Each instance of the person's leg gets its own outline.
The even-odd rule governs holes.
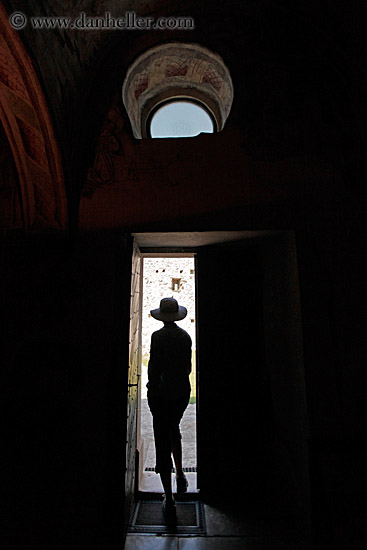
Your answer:
[[[179,426],[181,419],[188,404],[190,398],[178,400],[174,407],[173,414],[172,413],[173,424],[171,428],[171,436],[172,452],[176,469],[176,473],[177,493],[183,493],[187,491],[188,483],[187,479],[183,471],[182,458],[182,438]]]
[[[177,438],[173,440],[172,445],[172,452],[174,460],[176,471],[176,475],[179,477],[184,475],[182,464],[182,442],[181,438]]]
[[[177,521],[176,506],[172,491],[171,474],[171,470],[160,472],[160,476],[165,493],[163,503],[163,512],[166,523],[170,525],[175,525]]]
[[[172,494],[171,481],[172,462],[171,455],[171,440],[169,430],[169,426],[167,426],[160,420],[153,418],[153,424],[155,440],[156,458],[156,466],[155,471],[160,474],[164,491],[168,497]]]
[[[172,452],[176,468],[176,477],[177,493],[181,494],[186,492],[188,487],[188,481],[183,471],[182,462],[182,447],[181,438],[178,438],[173,445]]]
[[[160,472],[161,481],[163,486],[164,491],[167,504],[168,505],[174,504],[174,501],[172,489],[171,474],[171,470],[167,471],[164,471]]]
[[[148,401],[153,417],[153,426],[156,455],[156,466],[155,471],[160,474],[161,481],[163,486],[163,490],[166,496],[166,500],[169,505],[173,503],[172,485],[171,476],[172,467],[171,450],[170,416],[170,411],[167,404],[164,400],[152,398],[148,392]]]

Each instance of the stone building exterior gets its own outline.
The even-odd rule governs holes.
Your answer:
[[[152,317],[149,311],[158,307],[161,299],[167,297],[173,297],[182,305],[186,307],[188,311],[187,317],[183,320],[179,322],[179,326],[188,332],[192,338],[193,346],[195,350],[195,281],[194,258],[170,258],[163,257],[159,258],[145,258],[143,270],[143,292],[142,347],[143,358],[149,352],[151,334],[163,325]]]
[[[159,258],[144,258],[143,271],[143,298],[142,321],[142,372],[141,397],[145,400],[147,392],[146,385],[148,379],[147,366],[149,357],[151,334],[162,327],[162,323],[154,319],[150,314],[150,310],[157,308],[162,298],[173,297],[182,305],[186,307],[188,311],[187,317],[179,322],[179,326],[188,332],[192,340],[192,350],[196,350],[195,317],[195,281],[194,258],[172,258],[163,257]],[[194,372],[195,366],[193,361],[193,372],[191,378],[191,385],[194,386]]]

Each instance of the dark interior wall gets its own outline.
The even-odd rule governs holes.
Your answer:
[[[241,502],[241,508],[253,514],[262,503],[258,483],[253,483],[263,441],[262,410],[262,389],[261,384],[263,368],[261,322],[260,324],[261,307],[259,301],[261,294],[258,251],[250,247],[209,246],[198,250],[196,273],[198,294],[197,303],[197,368],[199,372],[199,401],[198,436],[200,443],[198,451],[199,486],[206,499],[231,502]]]
[[[310,518],[309,463],[308,451],[309,431],[303,353],[302,326],[302,318],[295,237],[292,231],[278,233],[268,238],[261,247],[261,252],[263,279],[263,319],[266,366],[264,378],[271,409],[271,431],[269,435],[276,465],[272,482],[277,486],[277,494],[282,494],[286,505],[306,518]],[[279,509],[283,500],[278,498],[274,506]]]
[[[310,422],[310,478],[315,537],[321,548],[332,543],[338,548],[353,538],[355,547],[366,542],[366,509],[367,477],[365,472],[366,454],[366,414],[364,405],[366,401],[365,345],[366,279],[361,254],[365,240],[356,209],[354,218],[341,218],[331,225],[327,218],[320,218],[317,226],[297,233],[297,250],[300,279],[305,368],[308,406]]]
[[[199,485],[205,497],[236,502],[250,515],[293,516],[307,520],[310,516],[310,507],[308,457],[308,422],[303,364],[301,318],[297,264],[293,232],[279,232],[266,237],[249,239],[240,245],[230,244],[204,248],[198,251],[197,266],[198,292],[199,444]],[[214,475],[217,479],[214,492],[211,481]]]
[[[3,416],[6,421],[5,469],[4,500],[7,504],[7,528],[2,534],[2,544],[7,548],[103,548],[120,547],[123,533],[125,431],[126,427],[126,374],[129,321],[129,298],[130,272],[130,252],[127,241],[121,235],[106,233],[97,235],[81,236],[72,251],[68,244],[51,242],[41,239],[32,243],[2,247],[1,312],[3,366],[1,374],[2,386],[8,389],[2,400]]]
[[[106,231],[81,236],[73,249],[42,239],[34,243],[2,246],[2,310],[3,386],[10,389],[3,399],[8,437],[6,477],[12,518],[8,526],[9,535],[18,545],[25,540],[37,541],[38,549],[51,543],[78,547],[86,541],[96,548],[102,539],[117,545],[122,534],[123,519],[128,322],[131,252],[119,233]],[[225,250],[208,255],[205,281],[199,287],[203,312],[198,314],[200,326],[207,331],[207,347],[199,351],[207,357],[206,369],[201,369],[201,421],[207,428],[201,435],[208,489],[221,467],[232,473],[217,494],[229,499],[228,487],[246,493],[249,514],[271,509],[284,481],[290,491],[282,493],[283,512],[298,494],[286,475],[289,462],[297,472],[296,430],[302,407],[290,421],[287,387],[303,390],[298,381],[274,377],[279,365],[283,370],[281,342],[290,338],[295,330],[290,321],[299,314],[298,305],[292,301],[296,289],[294,248],[286,241],[280,250],[279,243],[273,249],[270,243],[260,254],[258,245],[242,251],[243,256]],[[362,528],[366,490],[363,451],[365,416],[363,406],[365,389],[363,323],[363,272],[358,253],[364,235],[352,231],[352,221],[347,219],[351,233],[342,240],[336,223],[328,221],[311,232],[297,231],[297,264],[300,274],[303,344],[308,409],[310,414],[310,463],[313,518],[320,535],[342,539],[340,529]],[[285,453],[271,445],[272,421],[279,430],[291,427],[293,433],[282,434]],[[285,368],[300,367],[298,334]],[[239,358],[232,338],[246,339],[250,347],[246,356]],[[267,333],[268,342],[278,345],[278,355],[274,364],[264,355]],[[278,320],[288,319],[286,333],[279,334]],[[220,265],[222,271],[218,282],[211,275]],[[272,364],[270,388],[267,377],[268,364]],[[225,385],[217,383],[226,368]],[[237,420],[252,417],[251,426]],[[213,330],[210,324],[213,318],[220,323]],[[232,315],[240,307],[248,312]],[[254,367],[249,371],[242,368],[245,363]],[[282,278],[285,271],[289,273],[288,282]],[[239,451],[244,441],[247,453]],[[345,315],[338,315],[342,303]],[[278,467],[275,481],[274,464]]]

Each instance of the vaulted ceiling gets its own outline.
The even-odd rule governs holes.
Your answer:
[[[102,16],[107,12],[117,16],[132,11],[141,16],[180,15],[191,16],[195,22],[195,29],[186,31],[96,30],[77,31],[69,29],[35,30],[29,24],[17,34],[32,62],[46,101],[62,160],[64,182],[69,206],[69,216],[77,218],[80,194],[93,192],[98,185],[91,175],[97,156],[101,158],[100,141],[106,126],[112,121],[124,154],[141,164],[141,144],[134,142],[129,122],[121,101],[121,87],[128,67],[139,55],[153,45],[174,40],[198,43],[221,55],[231,73],[235,91],[233,107],[225,131],[230,143],[236,143],[239,156],[246,155],[250,160],[272,162],[302,155],[314,157],[340,171],[349,188],[358,195],[362,192],[361,175],[365,170],[365,136],[367,124],[366,94],[367,90],[366,54],[367,42],[363,27],[363,4],[359,2],[298,2],[286,7],[287,3],[268,0],[257,2],[238,0],[217,4],[206,0],[201,2],[89,0],[81,1],[30,0],[26,6],[20,0],[3,0],[8,15],[18,10],[29,17],[38,15],[78,17],[82,11],[91,16]],[[134,178],[149,179],[149,167],[136,169],[130,164],[125,175],[134,183]],[[157,145],[145,144],[143,150],[152,157],[157,154]],[[219,150],[225,139],[219,135],[213,138]],[[178,149],[170,153],[174,156],[180,153]]]

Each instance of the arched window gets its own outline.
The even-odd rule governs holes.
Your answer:
[[[135,138],[158,137],[186,137],[198,135],[202,132],[218,132],[222,130],[229,114],[233,99],[233,88],[229,71],[220,56],[197,44],[173,42],[154,47],[142,54],[128,69],[123,85],[122,93],[123,101],[129,117]]]
[[[203,133],[214,133],[214,124],[213,119],[205,107],[197,103],[183,99],[177,99],[165,103],[154,110],[147,122],[148,128],[148,135],[153,138],[184,137],[193,137]]]

